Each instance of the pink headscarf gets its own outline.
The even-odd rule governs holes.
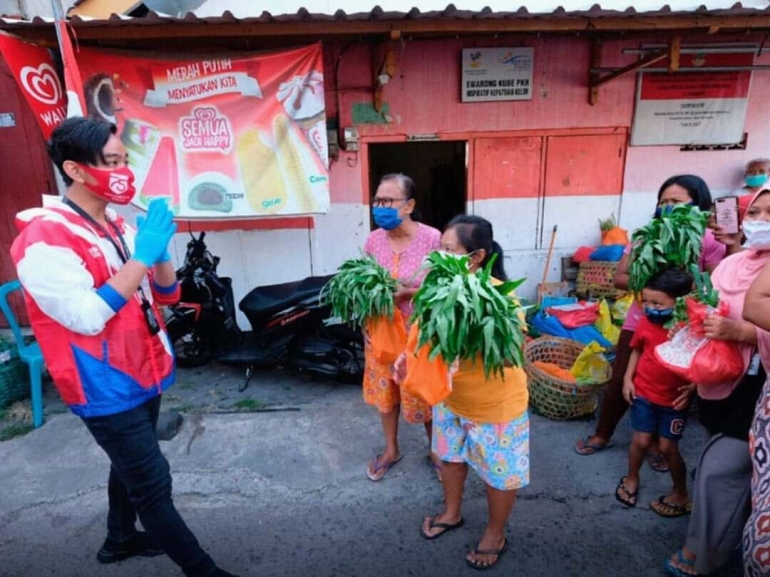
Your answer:
[[[770,262],[770,251],[759,251],[749,248],[726,258],[716,267],[711,278],[714,288],[718,291],[720,302],[726,303],[729,307],[728,318],[741,321],[746,293],[753,282],[766,265]],[[728,397],[743,378],[742,376],[736,382],[717,385],[699,386],[698,393],[702,398],[712,400],[720,400]],[[738,343],[744,362],[744,375],[748,368],[756,347],[748,344]],[[759,196],[769,191],[764,190],[755,194],[749,204],[749,208]]]

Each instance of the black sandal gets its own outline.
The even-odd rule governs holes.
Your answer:
[[[481,550],[477,547],[471,552],[477,555],[496,555],[497,559],[491,564],[484,564],[466,559],[466,563],[472,568],[478,570],[487,570],[492,568],[499,563],[501,558],[508,548],[508,541],[506,538],[502,548],[497,550]]]
[[[460,528],[464,525],[464,520],[462,517],[456,524],[438,523],[436,522],[437,514],[431,518],[429,525],[429,529],[439,528],[444,530],[439,533],[432,536],[426,534],[424,529],[421,526],[420,532],[423,538],[427,540],[433,540],[443,535],[449,531]]]
[[[628,490],[624,483],[626,479],[625,475],[621,479],[616,489],[615,496],[616,500],[626,507],[631,508],[636,507],[638,500],[638,494],[639,490],[632,492]],[[620,492],[621,490],[625,492],[629,496],[626,498],[621,497]]]

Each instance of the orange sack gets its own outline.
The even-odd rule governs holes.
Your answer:
[[[406,348],[406,377],[402,386],[407,393],[421,398],[430,405],[434,406],[446,398],[452,391],[452,381],[450,369],[439,354],[434,360],[429,360],[430,352],[430,346],[426,344],[415,353],[418,344],[419,332],[415,322],[410,332]]]
[[[619,226],[616,226],[602,233],[602,245],[627,245],[629,242],[627,231]]]
[[[387,365],[393,364],[405,349],[407,339],[405,325],[402,313],[397,308],[392,320],[382,316],[367,320],[366,327],[373,356],[377,363]]]

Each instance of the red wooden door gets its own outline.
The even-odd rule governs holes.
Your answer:
[[[539,218],[539,207],[543,138],[538,136],[486,138],[475,138],[474,157],[473,209],[475,213],[492,221],[495,226],[495,235],[505,250],[532,250],[536,247]]]
[[[548,248],[554,224],[558,226],[555,247],[572,249],[585,245],[596,245],[600,239],[599,219],[609,218],[613,214],[618,218],[623,180],[627,134],[622,132],[613,134],[589,135],[552,136],[547,138],[546,151],[545,186],[541,248]]]
[[[17,233],[14,221],[16,213],[24,209],[41,205],[41,194],[56,194],[56,186],[51,163],[48,157],[42,135],[35,118],[4,61],[0,57],[0,193],[2,197],[0,215],[0,284],[15,279],[17,275],[10,256],[10,247]],[[13,299],[14,310],[22,323],[27,324],[27,317],[20,299]],[[4,325],[6,319],[0,319]]]

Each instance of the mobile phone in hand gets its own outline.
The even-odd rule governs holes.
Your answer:
[[[738,200],[737,196],[729,196],[715,199],[715,217],[716,223],[725,234],[737,234],[739,231],[739,223]]]

